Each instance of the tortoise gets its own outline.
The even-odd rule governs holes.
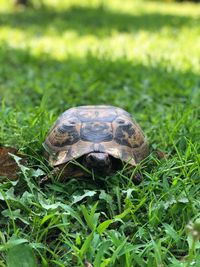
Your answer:
[[[60,170],[62,169],[65,176],[81,177],[88,175],[86,169],[94,173],[104,175],[113,174],[123,166],[123,163],[130,165],[135,166],[148,155],[148,145],[145,137],[140,127],[128,112],[118,107],[102,105],[92,105],[90,106],[80,106],[71,108],[62,113],[58,118],[50,130],[43,145],[45,149],[47,158],[51,166],[56,167]],[[73,164],[74,160],[80,164]]]

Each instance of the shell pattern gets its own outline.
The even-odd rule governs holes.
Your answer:
[[[122,109],[117,107],[100,105],[98,106],[83,106],[72,108],[61,114],[52,127],[43,145],[48,154],[49,161],[52,166],[56,166],[70,161],[70,160],[78,158],[91,152],[105,152],[112,156],[130,164],[135,165],[148,155],[148,146],[146,140],[142,131],[138,124],[132,119],[129,113]]]

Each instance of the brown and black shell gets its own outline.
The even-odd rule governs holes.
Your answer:
[[[148,155],[148,146],[146,140],[142,131],[138,124],[132,119],[129,113],[120,108],[111,106],[98,105],[96,106],[82,106],[69,109],[62,113],[56,121],[50,131],[43,145],[48,154],[49,161],[52,166],[56,166],[71,161],[91,152],[104,152],[125,162],[135,165]]]

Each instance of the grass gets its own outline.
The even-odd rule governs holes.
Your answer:
[[[63,267],[68,266],[89,266],[90,262],[94,267],[143,266],[152,267],[163,266],[180,267],[199,266],[200,262],[199,250],[200,186],[199,145],[200,59],[200,32],[199,5],[140,1],[102,1],[98,0],[44,1],[45,7],[38,5],[35,9],[15,10],[8,1],[3,0],[0,9],[0,73],[1,117],[0,144],[17,147],[28,156],[29,161],[26,167],[16,159],[21,169],[19,181],[12,182],[8,180],[0,184],[0,266],[17,267],[17,261],[21,267],[23,258],[28,267],[41,266]],[[93,181],[70,179],[61,184],[54,176],[43,188],[38,185],[42,174],[49,172],[50,168],[42,155],[42,143],[50,127],[60,113],[72,106],[103,103],[120,106],[130,112],[140,124],[149,139],[151,155],[129,174],[122,171],[111,177],[100,178]],[[132,179],[138,171],[143,178],[139,185],[135,185]]]

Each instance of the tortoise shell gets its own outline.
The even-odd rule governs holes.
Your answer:
[[[134,166],[148,155],[148,146],[146,140],[142,131],[138,124],[132,119],[130,114],[121,108],[110,106],[98,105],[96,106],[82,106],[69,109],[62,113],[51,128],[47,137],[43,145],[48,154],[49,163],[53,166],[57,166],[92,152],[104,152],[115,158],[120,159],[124,162],[127,162]]]

